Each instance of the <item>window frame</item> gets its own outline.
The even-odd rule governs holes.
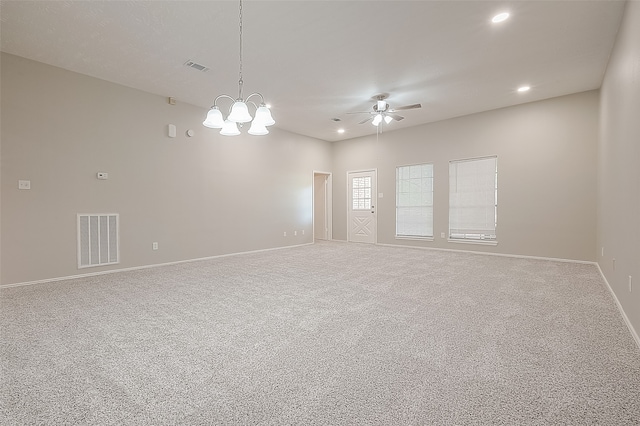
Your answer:
[[[434,198],[435,166],[433,162],[420,163],[398,166],[396,166],[396,202],[395,211],[396,215],[395,224],[395,238],[407,240],[424,240],[433,241],[434,237]],[[423,235],[404,233],[399,233],[399,209],[408,208],[426,208],[430,208],[430,214],[431,222],[426,226],[431,230],[431,235]],[[429,196],[430,196],[430,204],[418,205],[414,206],[412,205],[404,206],[400,205],[401,191],[400,192],[401,181],[409,185],[412,179],[430,179],[431,181]],[[422,176],[415,178],[400,178],[401,169],[408,169],[409,174],[411,174],[410,167],[421,167],[426,166],[430,166],[430,176]],[[425,194],[420,182],[420,191],[416,192],[419,196]],[[410,194],[412,192],[403,192]]]
[[[353,177],[351,184],[351,209],[354,211],[364,211],[371,210],[373,206],[373,198],[374,194],[372,193],[373,187],[371,176],[364,176],[362,177]],[[362,182],[359,186],[354,186],[355,181]]]
[[[498,213],[498,155],[489,155],[491,156],[476,157],[454,160],[449,160],[449,212],[448,235],[448,242],[459,243],[464,243],[486,245],[498,245],[498,227],[497,223]],[[451,168],[453,164],[457,164],[483,160],[492,159],[495,161],[495,170],[493,174],[493,200],[493,234],[484,234],[471,232],[467,233],[454,233],[457,235],[463,235],[454,237],[452,231],[452,217],[454,206],[452,206],[453,201],[452,190],[452,173]],[[478,207],[483,209],[483,206]]]

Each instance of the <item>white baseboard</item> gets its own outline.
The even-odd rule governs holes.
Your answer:
[[[626,314],[615,293],[610,285],[599,264],[596,261],[596,265],[604,282],[616,304],[620,313],[630,332],[639,350],[640,350],[640,337],[634,328]]]
[[[431,250],[451,252],[464,253],[476,254],[494,256],[516,258],[539,260],[543,260],[570,263],[586,264],[595,265],[597,262],[580,260],[557,258],[534,256],[510,254],[490,252],[443,248],[418,246],[394,244],[387,244],[379,243],[375,245],[390,247],[397,247],[427,250]]]
[[[104,271],[60,277],[24,282],[0,285],[0,289],[4,288],[17,287],[38,284],[48,283],[87,277],[103,275],[129,271],[140,270],[186,263],[195,262],[214,259],[248,254],[271,251],[286,249],[314,244],[314,243],[306,243],[302,244],[263,249],[225,254],[199,258],[155,264],[126,268],[112,269]]]

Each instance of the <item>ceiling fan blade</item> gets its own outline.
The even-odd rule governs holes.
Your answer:
[[[366,119],[361,121],[362,122],[357,123],[359,124],[363,124],[368,122],[372,120],[372,118],[370,117]]]
[[[392,111],[406,110],[413,109],[421,108],[421,104],[417,103],[419,104],[415,104],[398,107],[393,109]]]
[[[370,111],[360,111],[356,112],[346,112],[346,114],[361,114],[365,113],[369,114],[372,112]]]
[[[394,119],[394,120],[399,121],[403,120],[406,117],[401,116],[397,114],[389,113],[386,114]]]

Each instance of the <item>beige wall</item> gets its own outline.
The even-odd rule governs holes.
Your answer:
[[[2,53],[1,84],[2,235],[2,284],[9,284],[217,255],[312,242],[312,198],[313,170],[331,170],[330,143],[274,129],[265,137],[240,136],[228,138],[200,125],[207,110],[186,104],[169,105],[165,98]],[[76,213],[120,213],[121,264],[113,266],[77,270],[76,255]],[[17,189],[18,179],[30,179],[32,190],[26,191]],[[177,138],[167,137],[167,124],[177,125]],[[110,173],[107,181],[95,179],[98,171]],[[184,132],[193,128],[196,136],[189,138]],[[159,242],[159,250],[152,252],[152,242]]]
[[[597,231],[598,263],[637,334],[640,333],[640,59],[640,2],[628,2],[623,20],[601,89],[600,132],[598,159],[598,218]],[[628,285],[629,275],[633,282],[633,291],[629,292]],[[601,251],[604,247],[604,257]]]
[[[377,140],[375,136],[334,143],[333,157],[334,185],[334,238],[346,240],[346,171],[378,168],[378,192],[383,193],[383,198],[378,199],[378,242],[382,243],[492,252],[591,261],[595,260],[596,155],[597,149],[598,91],[591,91],[472,115],[396,131],[384,131]],[[439,234],[448,232],[448,160],[486,156],[498,155],[498,246],[490,246],[450,243]],[[395,167],[401,165],[424,163],[434,163],[434,241],[395,240]]]

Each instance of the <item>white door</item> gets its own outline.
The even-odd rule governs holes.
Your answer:
[[[366,243],[376,244],[377,216],[375,207],[376,201],[376,170],[368,170],[370,171],[348,172],[348,241]]]

